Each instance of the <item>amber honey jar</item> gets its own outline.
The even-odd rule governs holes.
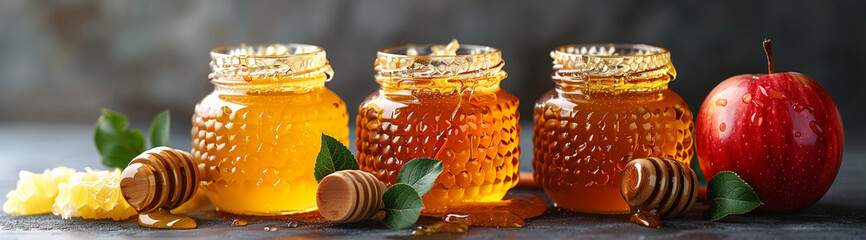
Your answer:
[[[192,154],[202,173],[204,179],[200,188],[221,211],[237,214],[254,215],[277,215],[307,212],[316,209],[315,195],[317,184],[313,172],[322,132],[348,145],[348,118],[345,103],[335,94],[325,87],[325,83],[332,79],[333,71],[326,57],[325,50],[317,46],[298,44],[273,44],[271,45],[224,47],[212,49],[210,82],[214,85],[214,90],[196,105],[192,123]]]
[[[668,49],[640,44],[590,44],[561,46],[551,52],[553,67],[552,79],[556,87],[539,99],[535,104],[533,133],[534,151],[533,168],[535,178],[559,207],[581,212],[611,214],[628,213],[629,209],[620,192],[621,171],[632,158],[661,157],[670,158],[688,164],[693,155],[693,115],[682,98],[667,87],[669,82],[677,76]]]
[[[397,182],[398,172],[402,165],[412,159],[421,157],[440,159],[444,165],[444,170],[436,181],[434,187],[423,198],[426,214],[443,213],[448,207],[467,202],[484,202],[501,200],[505,192],[517,184],[520,148],[518,146],[520,129],[518,123],[519,115],[517,111],[518,99],[500,88],[499,84],[507,75],[502,69],[504,62],[498,49],[486,46],[459,45],[455,41],[448,45],[408,45],[385,48],[380,50],[375,61],[375,79],[380,85],[380,89],[372,94],[360,105],[357,120],[357,156],[360,167],[390,185]]]

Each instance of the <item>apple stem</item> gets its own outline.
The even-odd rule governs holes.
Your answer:
[[[773,59],[772,53],[771,40],[766,38],[763,42],[763,47],[767,57],[769,74],[773,74],[774,70]]]

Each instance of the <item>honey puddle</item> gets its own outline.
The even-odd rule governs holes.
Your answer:
[[[139,214],[138,221],[141,226],[152,228],[173,229],[189,229],[197,227],[197,223],[191,218],[186,216],[173,214],[167,211],[163,210],[157,210],[157,211],[144,214]]]
[[[662,224],[661,220],[658,214],[653,212],[643,211],[638,211],[631,215],[629,220],[633,223],[642,226],[650,228],[661,228]]]
[[[254,226],[258,229],[263,229],[269,231],[276,231],[281,229],[302,228],[322,229],[333,225],[332,223],[323,217],[321,215],[317,210],[312,212],[277,216],[259,216],[237,215],[229,213],[220,212],[216,217],[231,220],[230,226],[235,227],[250,227]],[[260,225],[266,223],[266,225]],[[258,228],[260,226],[263,228]]]
[[[427,235],[438,232],[465,232],[468,226],[491,227],[524,227],[526,224],[525,219],[539,216],[547,210],[547,203],[541,198],[531,194],[516,194],[505,200],[490,202],[477,202],[467,203],[457,206],[449,207],[442,216],[444,221],[417,228],[413,232],[414,235]]]
[[[427,215],[430,216],[441,217],[442,221],[438,221],[434,223],[416,227],[412,233],[416,236],[430,235],[436,233],[466,233],[470,226],[485,227],[522,227],[526,225],[525,219],[536,217],[544,213],[548,207],[546,201],[532,194],[514,194],[503,200],[491,202],[472,202],[450,207],[442,215]],[[144,227],[171,229],[188,229],[197,227],[195,220],[185,216],[173,214],[163,210],[139,215],[139,223]],[[254,219],[273,220],[286,220],[286,225],[268,225],[261,229],[267,231],[277,231],[283,228],[296,228],[302,225],[306,227],[321,228],[330,226],[329,222],[320,215],[317,210],[313,212],[282,216],[266,217],[258,216]],[[222,217],[235,217],[230,225],[236,227],[246,226],[251,223],[245,216],[227,214]],[[377,214],[373,219],[381,219],[384,214]]]
[[[248,221],[241,219],[236,219],[232,222],[231,226],[236,226],[234,227],[240,226],[244,226],[248,225]]]
[[[464,233],[468,230],[469,222],[467,218],[463,217],[446,217],[446,220],[437,222],[426,226],[419,226],[414,229],[412,233],[415,236],[419,236],[430,235],[434,233]]]

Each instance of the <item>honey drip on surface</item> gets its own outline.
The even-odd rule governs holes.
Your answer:
[[[189,229],[197,227],[197,223],[193,219],[186,216],[178,215],[173,214],[165,210],[158,210],[153,212],[143,214],[139,214],[138,221],[141,226],[152,228],[173,229]]]
[[[430,235],[436,233],[464,233],[468,230],[469,226],[469,222],[467,218],[463,217],[449,217],[445,219],[447,220],[437,222],[427,226],[420,226],[415,228],[412,233],[415,236],[419,236]]]
[[[232,222],[231,226],[244,226],[248,225],[248,221],[241,219],[236,219]]]
[[[463,233],[467,231],[469,226],[490,227],[522,227],[526,225],[525,219],[539,216],[545,212],[547,208],[546,202],[542,199],[534,195],[528,194],[517,194],[507,199],[491,202],[482,202],[468,203],[451,207],[442,215],[443,220],[426,226],[420,226],[413,230],[413,236],[419,236],[430,235],[436,233]]]
[[[658,214],[653,212],[645,211],[638,211],[630,216],[630,221],[635,224],[650,228],[661,228],[662,224],[661,220]]]
[[[473,226],[488,227],[522,227],[526,226],[525,219],[536,217],[544,213],[547,209],[547,204],[543,199],[531,194],[516,194],[505,200],[490,202],[475,202],[449,207],[443,215],[443,218],[447,221],[451,219],[465,219],[469,225]]]

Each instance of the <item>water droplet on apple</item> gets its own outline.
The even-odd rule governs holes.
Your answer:
[[[726,125],[725,123],[721,123],[719,126],[720,131],[723,132],[726,130]]]
[[[750,93],[747,93],[743,96],[742,101],[745,103],[751,103],[752,97]]]
[[[751,101],[755,104],[755,105],[759,107],[763,107],[764,103],[763,105],[763,102],[762,102],[757,99],[755,99]]]
[[[794,136],[798,138],[801,137],[802,134],[799,132],[795,132]]]
[[[722,107],[726,106],[727,102],[727,99],[717,99],[715,102],[716,105],[718,106],[722,106]]]
[[[794,103],[793,108],[796,112],[802,112],[805,108],[804,106],[798,103]]]
[[[769,93],[770,97],[774,99],[783,99],[787,97],[784,94],[784,93],[771,89],[770,88]]]
[[[823,129],[820,127],[816,121],[810,121],[810,123],[809,124],[811,129],[817,134],[821,134],[823,133]]]

